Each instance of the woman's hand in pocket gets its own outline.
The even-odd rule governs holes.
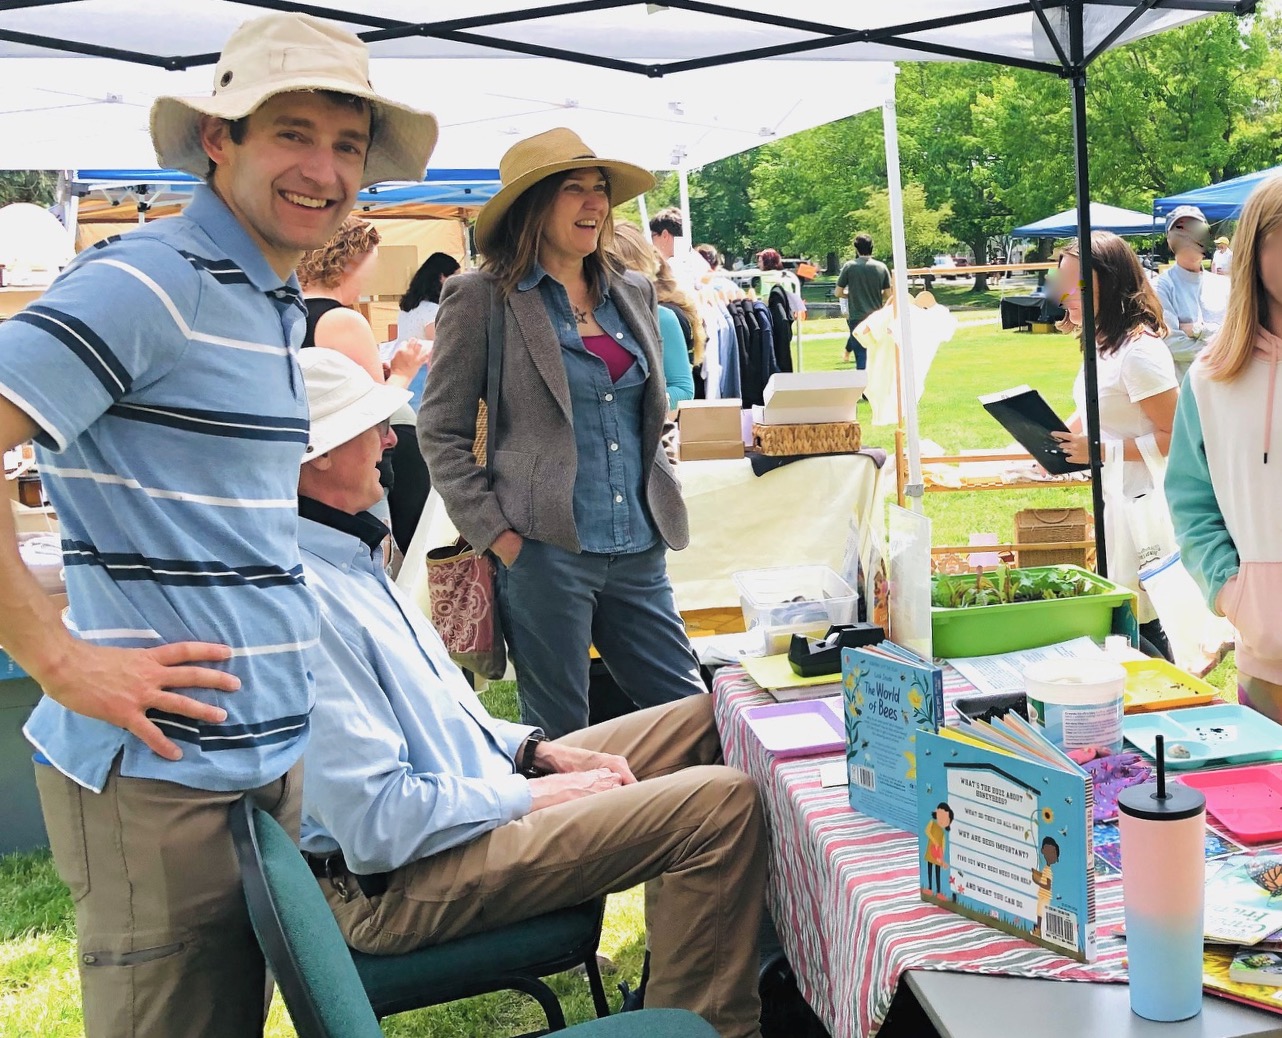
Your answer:
[[[514,564],[522,549],[525,540],[514,531],[509,529],[500,534],[491,545],[491,550],[499,559],[506,568],[510,568]]]

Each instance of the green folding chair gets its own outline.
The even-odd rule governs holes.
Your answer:
[[[595,951],[600,929],[600,903],[549,914],[497,930],[398,956],[367,956],[349,950],[316,881],[291,838],[274,819],[246,797],[231,807],[230,823],[250,917],[263,952],[300,1038],[379,1038],[379,1017],[491,991],[513,989],[536,995],[549,1018],[549,1029],[579,1038],[718,1038],[714,1029],[697,1015],[679,1010],[645,1010],[601,1018],[566,1029],[558,999],[549,991],[551,1006],[532,990],[547,962],[577,964],[580,947],[562,954],[546,952],[550,940],[579,938],[585,920],[592,920],[589,978],[595,970]],[[593,992],[599,1014],[607,1010],[598,972]],[[514,953],[517,949],[536,955],[534,960]]]

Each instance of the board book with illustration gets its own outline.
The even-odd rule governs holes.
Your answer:
[[[1233,948],[1208,946],[1204,949],[1203,966],[1203,985],[1204,989],[1226,998],[1256,1007],[1277,1014],[1282,1014],[1282,987],[1266,984],[1251,983],[1233,978],[1231,970],[1236,954]]]
[[[1068,427],[1038,392],[1025,385],[1000,392],[979,397],[981,404],[1042,466],[1048,473],[1056,475],[1086,470],[1090,465],[1068,461],[1061,444],[1052,436],[1052,432],[1069,432]]]
[[[874,645],[842,651],[842,679],[844,699],[849,798],[853,809],[908,832],[915,832],[917,805],[916,782],[916,742],[919,731],[936,731],[944,714],[942,669],[887,639]]]
[[[1282,855],[1234,855],[1207,866],[1204,906],[1204,937],[1210,943],[1254,946],[1270,940],[1282,927]]]
[[[1096,957],[1095,878],[1093,855],[1093,788],[1090,775],[1019,715],[1010,714],[989,722],[968,722],[917,737],[917,779],[920,888],[922,900],[1032,941],[1065,956],[1090,963]]]

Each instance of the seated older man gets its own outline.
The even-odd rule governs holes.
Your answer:
[[[547,742],[538,729],[490,717],[421,612],[385,577],[381,547],[388,530],[365,510],[381,498],[378,460],[395,439],[387,422],[406,392],[378,384],[337,351],[314,350],[300,357],[311,409],[311,439],[299,480],[300,537],[307,583],[321,604],[321,635],[311,666],[316,682],[316,702],[304,765],[302,844],[349,945],[368,953],[397,953],[495,927],[661,877],[649,909],[651,968],[646,1004],[697,1011],[727,1037],[759,1036],[756,944],[765,880],[764,827],[757,793],[749,777],[722,765],[709,696],[694,696]]]

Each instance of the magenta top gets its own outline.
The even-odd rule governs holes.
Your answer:
[[[581,336],[585,349],[605,362],[612,382],[616,382],[635,362],[634,356],[611,336],[606,334]]]

